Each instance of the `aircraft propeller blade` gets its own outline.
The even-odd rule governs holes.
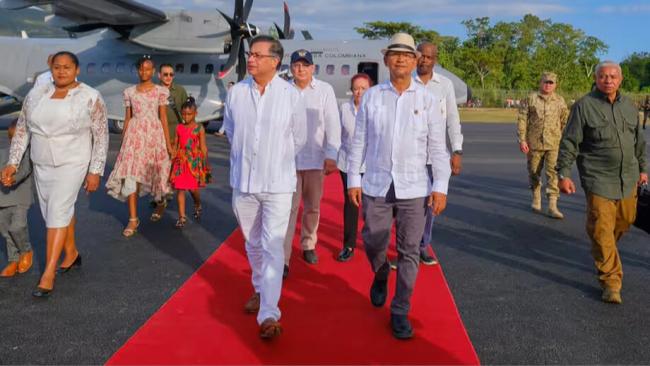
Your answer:
[[[243,19],[244,22],[248,20],[249,15],[252,8],[253,2],[253,0],[247,0],[244,6],[242,19]]]
[[[278,24],[274,22],[274,25],[276,29],[278,36],[279,39],[286,39],[285,35],[282,29],[283,28],[280,28]]]
[[[237,75],[237,80],[239,81],[243,80],[246,75],[247,71],[247,63],[244,46],[242,44],[239,49],[238,58],[237,69],[236,67]]]
[[[253,0],[246,0],[245,4],[243,0],[235,0],[235,7],[234,14],[232,18],[219,10],[220,13],[230,26],[231,44],[229,56],[227,61],[223,68],[223,71],[219,73],[219,78],[225,77],[237,63],[236,69],[238,80],[243,79],[246,73],[246,59],[243,41],[254,37],[259,33],[259,29],[246,21],[250,13],[253,4]]]
[[[283,32],[284,36],[289,37],[285,39],[292,39],[293,37],[291,36],[292,32],[291,30],[290,23],[291,22],[289,10],[287,2],[283,2],[284,18],[284,23]]]

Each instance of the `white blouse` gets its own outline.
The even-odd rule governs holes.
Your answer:
[[[33,88],[26,97],[18,120],[15,135],[11,142],[9,164],[18,165],[30,143],[30,157],[35,164],[44,164],[56,166],[65,164],[89,162],[89,173],[96,174],[103,174],[107,153],[109,138],[106,107],[99,92],[85,84],[81,83],[76,87],[70,90],[65,98],[61,100],[51,100],[55,90],[54,84],[47,84]]]
[[[340,108],[341,132],[341,146],[339,150],[337,164],[339,170],[345,173],[347,170],[347,152],[348,152],[354,136],[355,127],[357,111],[357,108],[355,108],[353,99],[342,104]],[[365,173],[365,164],[362,164],[361,173]]]

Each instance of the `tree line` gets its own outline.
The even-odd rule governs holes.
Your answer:
[[[433,30],[429,30],[407,22],[386,22],[380,21],[368,22],[354,29],[366,39],[386,39],[398,32],[407,32],[415,38],[416,42],[429,41],[438,45],[440,65],[462,78],[471,87],[477,89],[532,90],[537,89],[540,74],[545,71],[555,72],[559,78],[559,88],[565,92],[578,92],[591,90],[595,66],[601,61],[601,57],[608,49],[608,45],[596,37],[588,35],[582,30],[565,23],[555,23],[548,19],[543,20],[533,14],[526,14],[521,20],[514,22],[499,22],[492,24],[489,17],[483,17],[462,21],[468,35],[462,42],[458,37],[444,36]],[[623,87],[628,92],[650,92],[650,52],[633,53],[620,63],[625,77]]]

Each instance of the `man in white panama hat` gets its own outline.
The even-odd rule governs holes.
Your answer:
[[[379,307],[384,305],[387,295],[387,284],[390,268],[386,255],[390,239],[391,226],[394,218],[397,232],[398,268],[396,292],[391,304],[391,324],[393,335],[401,340],[411,338],[414,332],[408,319],[410,301],[418,271],[419,257],[419,245],[423,234],[427,207],[431,207],[435,215],[440,214],[446,207],[447,187],[451,172],[445,138],[446,125],[441,116],[439,100],[412,79],[418,53],[413,38],[406,33],[397,33],[392,37],[388,46],[382,50],[384,61],[390,73],[390,79],[368,90],[358,111],[354,136],[347,160],[349,196],[352,203],[358,206],[363,199],[364,228],[362,233],[366,252],[375,276],[370,291],[370,298],[373,305]],[[433,184],[427,173],[427,161],[432,165]],[[360,167],[365,162],[365,175],[361,178]]]

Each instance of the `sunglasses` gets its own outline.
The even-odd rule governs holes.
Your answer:
[[[554,84],[554,81],[546,80],[548,81],[544,81],[544,84]]]
[[[166,77],[170,76],[172,77],[176,74],[172,73],[162,73],[162,75]]]

